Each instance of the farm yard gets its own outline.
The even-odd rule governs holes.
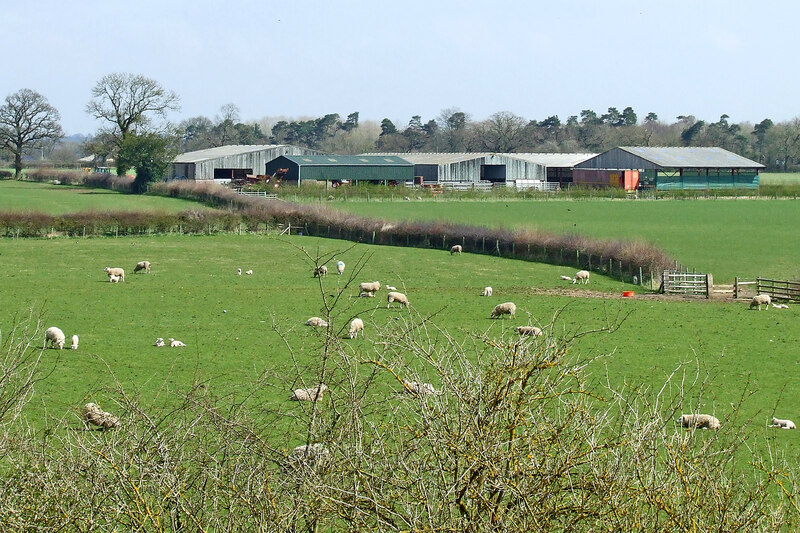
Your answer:
[[[66,442],[73,437],[91,449],[96,433],[64,437],[65,428],[79,428],[82,405],[92,401],[121,418],[122,430],[106,432],[112,440],[140,422],[140,409],[165,423],[160,414],[178,411],[197,391],[231,416],[242,416],[263,432],[258,438],[283,455],[307,441],[311,408],[288,400],[291,390],[315,385],[324,371],[330,388],[320,403],[320,415],[330,427],[356,385],[346,379],[348,369],[370,382],[367,420],[381,421],[390,414],[410,419],[409,407],[393,392],[401,389],[397,378],[423,379],[439,390],[448,387],[446,376],[427,359],[428,354],[457,350],[475,358],[493,344],[512,345],[519,340],[515,327],[532,324],[545,329],[545,339],[524,341],[536,347],[569,339],[567,361],[586,361],[582,372],[600,410],[621,413],[611,389],[654,399],[667,381],[669,396],[684,388],[675,411],[665,410],[657,425],[669,435],[683,436],[673,421],[679,412],[710,412],[722,420],[721,436],[743,436],[746,444],[737,454],[735,475],[746,471],[754,455],[767,461],[773,451],[795,466],[800,456],[800,433],[767,428],[770,417],[797,418],[800,387],[791,377],[800,335],[793,308],[751,312],[747,303],[667,298],[644,292],[638,287],[593,273],[588,286],[560,279],[576,269],[475,254],[358,244],[333,239],[271,234],[168,235],[116,238],[4,239],[0,245],[0,331],[5,345],[13,328],[42,323],[33,344],[43,341],[43,329],[56,324],[68,336],[80,334],[79,350],[44,350],[42,376],[20,417],[35,435],[57,435]],[[756,224],[764,242],[791,243],[795,202],[762,200],[705,202],[518,202],[504,203],[396,202],[336,204],[356,212],[396,218],[430,216],[484,223],[543,223],[548,230],[565,231],[571,216],[578,231],[613,237],[629,236],[622,230],[638,221],[637,237],[645,238],[672,209],[675,222],[662,245],[687,265],[713,265],[715,277],[782,272],[764,264],[771,257],[790,268],[793,250],[771,249],[774,256],[753,256],[758,239],[749,233],[738,248],[729,244],[740,218]],[[386,307],[387,284],[408,295],[411,308]],[[517,316],[492,320],[488,316],[497,303],[514,301]],[[383,285],[375,298],[358,298],[358,283],[377,280]],[[347,325],[355,315],[365,320],[364,338],[347,339]],[[765,224],[757,207],[765,205],[785,215],[780,225]],[[108,283],[105,266],[126,268],[125,282]],[[140,197],[161,202],[158,209],[182,209],[185,200]],[[331,323],[327,330],[304,326],[310,316],[325,316]],[[181,339],[186,348],[155,347],[156,337]],[[311,274],[318,256],[328,263],[329,275],[317,278]],[[705,228],[679,237],[677,228],[688,219]],[[152,261],[151,273],[132,273],[138,260]],[[704,242],[717,250],[730,246],[729,255],[694,250]],[[73,191],[48,189],[47,193],[68,197]],[[339,259],[347,265],[343,275],[335,274]],[[634,298],[619,298],[623,289],[637,292]],[[485,286],[493,286],[493,296],[479,296]],[[722,210],[718,218],[709,215],[708,205]],[[733,204],[743,210],[738,217],[727,208]],[[703,241],[708,234],[723,235],[719,240]],[[237,269],[252,270],[252,275],[237,275]]]

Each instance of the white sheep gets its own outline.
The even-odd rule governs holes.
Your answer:
[[[327,276],[328,270],[327,266],[323,265],[322,265],[315,268],[314,267],[313,273],[313,277],[322,277]]]
[[[387,299],[387,309],[390,308],[392,302],[397,302],[406,307],[409,307],[409,303],[408,298],[405,294],[398,292],[389,292]]]
[[[386,289],[390,291],[397,291],[397,288],[393,286],[386,286]]]
[[[573,284],[580,282],[583,284],[588,284],[589,282],[590,272],[586,270],[579,270],[575,275],[573,280]]]
[[[241,276],[242,274],[242,270],[241,268],[237,268],[237,275]]]
[[[682,427],[688,428],[709,429],[719,429],[721,426],[720,421],[714,416],[706,414],[682,414],[677,421]]]
[[[790,307],[786,304],[777,304],[773,302],[771,304],[773,308],[782,309],[787,309]]]
[[[460,254],[462,253],[462,246],[460,245],[453,245],[450,250],[450,254],[452,255],[457,253]]]
[[[253,270],[251,269],[245,272],[246,275],[251,275],[253,274]]]
[[[47,348],[48,344],[52,347],[60,350],[63,349],[65,342],[65,336],[62,330],[57,327],[49,327],[45,333],[45,343],[44,347]]]
[[[360,285],[360,292],[368,292],[372,293],[376,292],[380,290],[381,285],[379,281],[373,282],[362,282]]]
[[[314,316],[314,317],[309,318],[306,322],[307,327],[308,326],[315,327],[328,327],[328,323],[326,321],[319,317]]]
[[[412,381],[407,381],[403,380],[403,392],[408,394],[412,394],[422,396],[436,394],[436,390],[432,384],[428,383]]]
[[[511,316],[512,318],[515,317],[516,311],[516,305],[512,302],[506,302],[497,305],[491,313],[490,318],[496,318],[506,314]]]
[[[125,274],[124,269],[120,268],[105,267],[104,270],[110,278],[112,276],[118,276],[124,283],[125,279]]]
[[[120,280],[120,276],[113,275],[109,275],[109,282],[112,283],[118,283]]]
[[[342,261],[338,261],[337,264],[337,270],[339,275],[342,275],[345,269],[345,263]]]
[[[289,398],[291,401],[313,401],[311,402],[322,400],[324,393],[329,388],[323,383],[316,387],[303,389],[297,389],[293,391]]]
[[[493,292],[493,290],[491,286],[488,286],[484,288],[481,294],[481,296],[483,296],[487,297],[492,296]]]
[[[784,429],[796,429],[796,425],[793,421],[786,419],[779,419],[772,416],[772,422],[771,427],[778,427]]]
[[[751,299],[750,305],[750,309],[757,307],[760,311],[762,305],[765,305],[765,309],[769,309],[771,302],[772,302],[770,294],[758,294]]]
[[[522,336],[529,336],[538,337],[542,335],[542,330],[535,326],[518,326],[516,329],[517,333]]]
[[[78,349],[79,342],[79,338],[77,334],[74,334],[71,339],[71,349],[76,350]]]
[[[363,338],[364,323],[362,319],[355,317],[351,322],[349,326],[349,339],[355,339],[360,331]]]
[[[145,270],[145,274],[150,272],[151,263],[148,261],[141,261],[136,264],[136,265],[134,269],[134,274],[141,270]]]
[[[573,281],[573,278],[569,276],[563,275],[561,275],[560,278],[562,280],[569,281]]]
[[[104,411],[95,403],[87,403],[84,408],[84,420],[87,422],[105,429],[117,428],[120,426],[118,418]]]
[[[187,345],[182,342],[178,340],[171,338],[169,340],[169,346],[172,347],[184,347]]]
[[[363,292],[359,293],[359,295],[360,298],[368,298],[375,297],[375,293],[373,292]]]
[[[154,344],[154,346],[159,347],[163,347],[165,346],[165,342],[164,339],[159,337],[160,338],[157,338]]]
[[[312,444],[304,445],[294,448],[288,458],[289,462],[298,467],[305,466],[312,468],[322,465],[330,459],[330,453],[324,445],[320,443],[314,443]]]

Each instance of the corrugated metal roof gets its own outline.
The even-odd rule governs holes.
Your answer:
[[[596,153],[510,153],[502,155],[535,163],[548,167],[559,167],[570,168],[597,155]]]
[[[272,149],[285,145],[227,145],[223,146],[207,149],[184,153],[177,156],[173,161],[175,163],[194,163],[229,156]]]
[[[412,165],[409,161],[394,155],[320,155],[287,155],[282,156],[301,166],[362,166],[364,165],[381,166]]]
[[[619,149],[646,160],[665,168],[765,168],[763,165],[734,153],[718,147],[639,147],[621,146]]]
[[[399,156],[415,165],[428,164],[448,164],[461,162],[488,156],[490,153],[476,153],[369,153],[363,155],[376,156]],[[505,154],[493,154],[496,155],[507,155]]]

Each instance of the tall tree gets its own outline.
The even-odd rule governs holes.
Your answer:
[[[40,147],[45,143],[57,140],[63,136],[63,132],[59,122],[60,118],[59,112],[48,102],[46,98],[37,92],[29,89],[22,89],[17,92],[6,97],[4,105],[0,107],[0,146],[12,154],[14,159],[15,177],[19,178],[22,168],[22,157],[24,152],[29,149]]]
[[[523,143],[523,136],[527,123],[525,119],[510,112],[498,112],[489,117],[488,119],[477,126],[476,134],[481,145],[484,150],[500,153],[506,153],[515,152]]]
[[[758,162],[765,164],[767,160],[765,152],[765,142],[767,134],[774,125],[773,121],[771,119],[767,118],[755,125],[751,134],[756,139],[754,143],[754,149],[757,155]]]
[[[137,171],[133,186],[134,192],[141,193],[146,191],[148,183],[162,179],[171,161],[177,153],[179,142],[177,136],[152,133],[145,133],[141,134],[129,134],[122,143],[118,153],[118,166],[127,169],[133,167]]]
[[[347,116],[346,121],[342,124],[341,129],[347,132],[349,132],[354,129],[358,127],[359,116],[359,112],[353,112]]]

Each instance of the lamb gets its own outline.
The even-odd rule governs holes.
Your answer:
[[[562,280],[569,281],[573,281],[573,278],[565,275],[561,275],[560,278]]]
[[[310,318],[306,321],[306,326],[317,327],[328,327],[328,323],[321,318],[315,316]]]
[[[765,309],[769,309],[771,302],[772,302],[770,294],[758,294],[752,298],[749,308],[752,309],[756,306],[760,311],[762,305],[765,305]]]
[[[241,276],[242,274],[242,270],[241,268],[237,268],[237,275]]]
[[[782,309],[787,309],[790,307],[786,304],[777,304],[773,302],[772,304],[771,304],[773,308]]]
[[[362,292],[358,294],[360,298],[375,297],[375,293],[373,292]]]
[[[145,274],[150,272],[151,263],[148,261],[141,261],[136,264],[136,265],[134,269],[134,274],[141,270],[145,270]]]
[[[506,302],[497,305],[491,313],[490,318],[496,318],[506,314],[511,316],[512,318],[515,317],[516,311],[516,305],[512,302]]]
[[[48,344],[54,348],[63,349],[65,342],[65,336],[62,330],[57,327],[49,327],[45,333],[45,343],[44,347],[47,348]]]
[[[397,288],[392,286],[386,286],[386,289],[390,291],[397,291]]]
[[[342,261],[338,261],[337,264],[337,270],[339,275],[342,275],[345,269],[345,263]]]
[[[351,322],[349,328],[349,339],[355,339],[360,331],[363,338],[363,334],[364,324],[362,319],[355,317]]]
[[[455,245],[451,247],[450,254],[452,255],[456,253],[461,254],[462,252],[462,246],[460,245]]]
[[[389,292],[387,299],[387,309],[390,308],[392,302],[397,302],[406,307],[409,307],[409,303],[408,298],[405,294],[398,292]]]
[[[586,270],[581,270],[576,273],[573,280],[573,284],[578,283],[579,281],[583,284],[588,284],[589,282],[590,272]]]
[[[408,394],[412,394],[422,396],[436,394],[436,391],[432,384],[428,383],[412,381],[407,381],[403,380],[403,392]]]
[[[251,275],[253,274],[253,270],[251,269],[245,272],[246,275]]]
[[[169,340],[169,346],[172,347],[185,347],[186,345],[182,342],[178,340],[171,338]]]
[[[517,333],[522,336],[530,336],[537,337],[543,334],[540,328],[533,326],[518,326],[516,329]]]
[[[360,292],[368,292],[372,293],[376,292],[380,290],[381,285],[379,281],[373,282],[362,282],[360,285]]]
[[[125,279],[125,274],[124,269],[120,268],[105,267],[104,270],[110,278],[113,274],[113,276],[118,276],[124,283]]]
[[[159,347],[163,347],[165,346],[165,342],[164,339],[159,337],[156,341],[155,340],[154,346]]]
[[[120,428],[119,419],[109,413],[105,412],[95,403],[87,403],[84,408],[84,420],[89,423],[98,426],[103,429]]]
[[[320,266],[313,269],[313,277],[322,277],[327,276],[328,270],[327,266],[323,265]]]
[[[793,421],[786,419],[779,419],[772,416],[772,422],[771,427],[778,427],[784,429],[796,429],[796,425]]]
[[[488,286],[484,288],[481,294],[481,296],[485,296],[488,297],[492,296],[493,292],[493,290],[491,286]]]
[[[709,429],[719,429],[721,426],[720,421],[714,416],[706,414],[682,414],[677,421],[682,427],[688,428]]]
[[[76,334],[72,336],[71,341],[71,349],[76,350],[78,349],[79,342],[79,338],[77,334]]]
[[[330,459],[330,453],[324,445],[320,443],[314,443],[312,444],[304,445],[294,448],[288,458],[289,462],[297,466],[306,466],[313,468],[322,465]]]
[[[112,283],[116,283],[120,281],[120,276],[110,275],[109,276],[109,282]]]
[[[324,393],[329,388],[323,383],[316,387],[303,389],[297,389],[293,391],[289,398],[291,401],[310,401],[314,402],[322,400]]]

